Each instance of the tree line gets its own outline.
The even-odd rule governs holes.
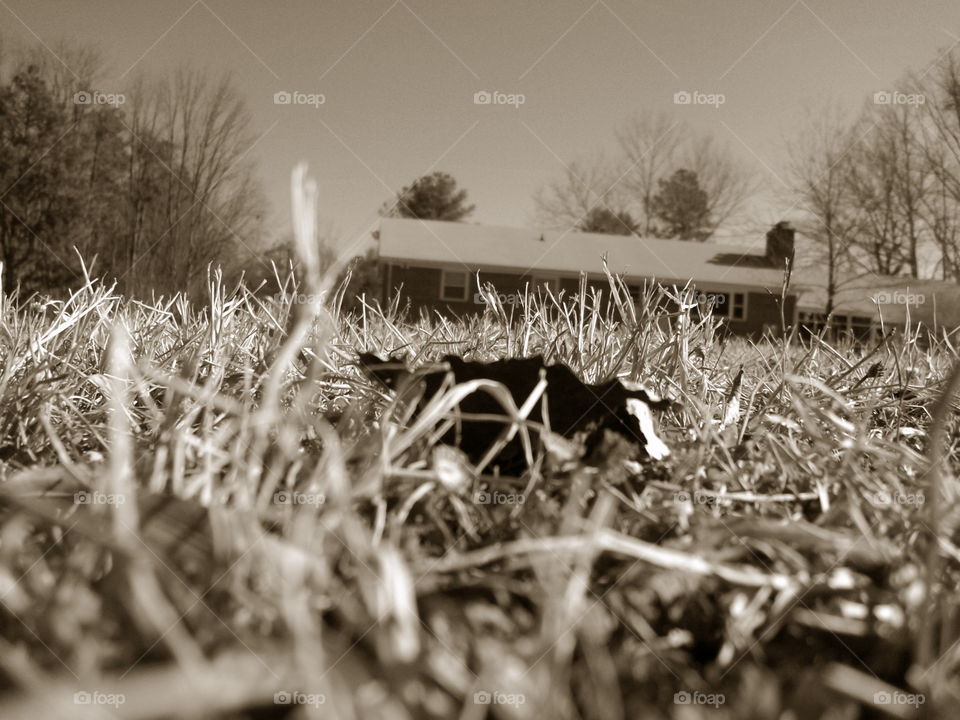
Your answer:
[[[94,50],[61,44],[52,54],[39,47],[12,51],[0,42],[0,256],[3,290],[60,292],[78,284],[85,272],[119,282],[119,290],[134,295],[194,291],[204,286],[208,264],[221,264],[237,273],[261,255],[283,261],[288,256],[283,241],[270,248],[262,225],[266,202],[247,154],[254,142],[250,115],[231,80],[184,68],[163,77],[137,76],[119,90],[103,87],[104,65]],[[783,174],[781,198],[813,244],[815,264],[826,269],[829,301],[847,277],[869,273],[960,281],[960,50],[952,50],[922,72],[907,73],[892,91],[876,93],[850,118],[836,109],[818,112],[788,144],[789,160]],[[533,197],[537,224],[558,229],[703,241],[738,218],[760,185],[756,175],[710,135],[696,133],[666,113],[637,112],[617,127],[615,151],[573,160]],[[382,216],[465,221],[475,209],[451,175],[437,171],[413,180],[379,209]],[[370,252],[349,264],[355,291],[378,289],[375,253]],[[260,277],[269,278],[271,271],[258,267]]]
[[[851,278],[869,274],[892,275],[960,282],[960,50],[951,50],[923,71],[906,73],[891,91],[877,92],[851,117],[832,106],[816,114],[790,145],[786,195],[805,217],[801,231],[814,242],[814,261],[826,271],[829,313],[835,293]]]
[[[696,133],[687,125],[668,114],[642,111],[631,115],[616,131],[616,145],[612,155],[600,153],[570,161],[557,178],[547,183],[534,197],[535,218],[539,224],[556,229],[660,237],[699,241],[706,240],[721,226],[734,220],[758,186],[756,175],[712,135]]]
[[[119,282],[119,289],[130,294],[171,293],[204,285],[207,264],[237,256],[236,248],[257,247],[264,205],[247,152],[252,142],[250,117],[238,92],[226,76],[214,80],[199,71],[182,69],[160,79],[141,75],[119,90],[103,88],[104,66],[95,51],[63,44],[52,54],[36,47],[13,51],[0,45],[0,256],[3,290],[61,292],[77,285],[85,271]]]

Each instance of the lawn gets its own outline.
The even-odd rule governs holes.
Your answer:
[[[225,286],[214,272],[203,303],[179,297],[147,303],[119,297],[95,279],[64,301],[5,296],[0,313],[0,625],[0,718],[123,717],[558,718],[762,718],[953,717],[960,704],[958,626],[957,404],[951,397],[956,337],[929,337],[911,328],[865,344],[785,333],[754,341],[726,336],[717,320],[693,306],[667,312],[660,288],[651,288],[636,307],[614,276],[605,295],[535,295],[505,308],[492,293],[484,315],[463,319],[411,317],[395,302],[350,311],[302,242],[302,278],[272,295]],[[529,438],[531,466],[507,474],[488,464],[480,473],[456,450],[439,443],[461,386],[449,385],[417,411],[370,377],[357,362],[360,352],[399,357],[416,369],[454,354],[481,361],[542,355],[593,384],[623,376],[672,401],[654,420],[669,455],[654,459],[635,438],[608,435],[588,454],[580,436],[564,438],[533,425],[523,401],[496,387],[507,431]]]

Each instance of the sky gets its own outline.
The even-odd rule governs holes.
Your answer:
[[[289,230],[290,172],[297,162],[306,161],[320,188],[320,214],[324,224],[347,246],[367,238],[381,204],[416,177],[436,169],[451,173],[477,206],[471,221],[500,225],[531,226],[534,193],[576,159],[615,149],[614,132],[633,111],[665,111],[718,139],[758,172],[769,197],[750,207],[756,223],[774,223],[782,209],[773,196],[784,180],[785,142],[829,103],[855,109],[911,69],[922,71],[960,41],[960,3],[955,0],[711,0],[471,0],[344,0],[340,1],[114,0],[0,0],[0,31],[4,36],[51,47],[64,38],[99,47],[110,67],[102,91],[119,91],[136,73],[163,74],[182,64],[232,75],[252,114],[254,143],[250,149],[272,209],[270,220],[276,238]],[[675,92],[722,93],[722,106],[674,104]],[[475,92],[523,95],[523,105],[475,104]],[[276,92],[323,96],[323,104],[276,104]]]

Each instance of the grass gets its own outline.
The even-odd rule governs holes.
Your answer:
[[[619,718],[951,717],[960,704],[958,626],[957,406],[946,390],[957,356],[954,337],[929,338],[909,329],[869,345],[776,335],[755,342],[725,336],[715,320],[692,307],[666,312],[663,289],[651,286],[636,307],[613,276],[605,299],[585,289],[574,297],[539,294],[505,308],[491,291],[485,314],[461,320],[406,317],[395,302],[349,314],[310,252],[313,190],[300,175],[294,180],[304,279],[267,298],[242,287],[227,290],[213,273],[206,305],[178,297],[146,303],[118,297],[94,279],[63,302],[5,296],[0,312],[0,460],[0,718],[62,717]],[[413,419],[354,365],[363,351],[404,354],[414,366],[455,351],[480,360],[543,354],[593,383],[617,375],[644,382],[676,402],[657,422],[670,458],[633,462],[616,442],[599,462],[584,463],[575,444],[549,435],[524,477],[474,472],[457,453],[436,443],[458,387]],[[501,390],[505,417],[522,433],[526,413]]]

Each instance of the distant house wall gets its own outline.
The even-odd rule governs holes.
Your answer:
[[[747,318],[745,322],[730,321],[730,327],[733,332],[755,334],[762,331],[766,328],[772,328],[775,332],[780,332],[783,320],[790,324],[794,316],[796,297],[788,294],[784,299],[784,305],[781,315],[780,295],[759,291],[752,291],[748,293]]]
[[[430,311],[434,310],[451,311],[455,314],[482,312],[485,306],[478,296],[477,275],[475,270],[468,274],[468,287],[465,300],[441,299],[441,286],[443,275],[443,269],[389,263],[382,273],[384,285],[384,297],[391,297],[397,290],[402,288],[403,301],[408,302],[414,313],[424,309]],[[500,294],[522,293],[526,282],[522,277],[512,274],[480,271],[480,284],[492,283]],[[461,272],[464,268],[451,268]]]
[[[474,268],[469,275],[469,284],[465,299],[441,299],[443,268],[418,266],[386,261],[382,272],[384,297],[389,297],[402,288],[402,304],[408,304],[412,311],[440,311],[458,315],[483,312],[484,304],[478,296],[477,272]],[[702,293],[743,293],[746,297],[746,315],[744,319],[726,318],[731,333],[756,336],[768,328],[779,331],[781,326],[781,311],[779,305],[779,296],[757,289],[699,285],[693,282]],[[480,271],[479,276],[481,285],[492,284],[500,295],[508,299],[522,295],[528,283],[551,280],[554,287],[569,297],[579,292],[580,278],[539,271],[523,275],[517,273]],[[602,292],[605,297],[609,297],[609,284],[606,278],[590,277],[587,281],[588,287]],[[794,317],[795,296],[788,295],[784,315],[790,323]],[[634,280],[628,284],[640,286],[643,280]],[[450,267],[451,271],[463,271],[462,267],[458,268]]]
[[[412,267],[389,263],[381,274],[385,282],[384,293],[385,297],[390,298],[398,289],[402,291],[403,301],[409,303],[412,309],[429,308],[437,306],[439,299],[439,289],[441,278],[441,270],[437,268]]]

